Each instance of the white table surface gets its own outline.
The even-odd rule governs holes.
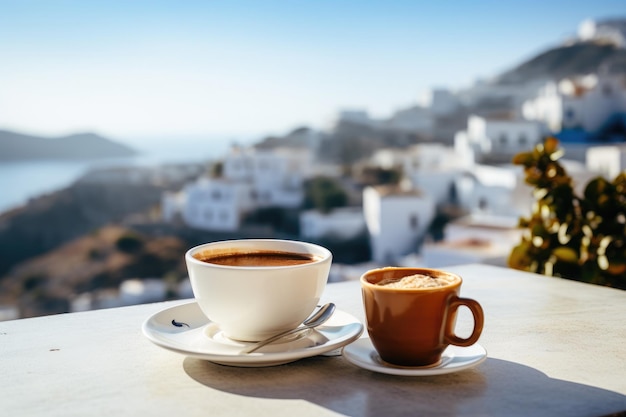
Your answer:
[[[340,356],[307,358],[289,364],[264,368],[241,368],[224,366],[178,354],[154,345],[142,334],[141,324],[151,315],[165,308],[191,301],[187,300],[0,322],[0,416],[320,416],[335,415],[368,416],[455,415],[466,416],[603,416],[626,410],[626,291],[613,289],[485,265],[462,265],[448,268],[464,277],[462,296],[478,299],[485,311],[485,327],[479,343],[488,351],[488,360],[471,369],[447,375],[411,377],[379,374],[356,367]],[[361,297],[358,281],[328,284],[323,301],[334,301],[339,308],[363,320]],[[459,317],[460,332],[470,324],[468,313]]]

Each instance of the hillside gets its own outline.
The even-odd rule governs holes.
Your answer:
[[[0,161],[33,160],[76,159],[88,159],[131,156],[136,154],[136,151],[129,147],[93,133],[83,133],[53,138],[47,138],[23,134],[4,130],[0,130]]]
[[[493,81],[497,84],[521,84],[537,79],[553,79],[557,80],[562,78],[583,75],[605,71],[609,73],[619,73],[626,74],[626,49],[620,48],[612,44],[592,42],[579,42],[549,49],[497,76]]]
[[[28,317],[46,314],[60,313],[69,311],[69,300],[78,294],[104,288],[114,289],[125,279],[169,276],[176,282],[186,275],[184,254],[189,245],[179,238],[172,236],[149,237],[120,226],[108,225],[58,247],[17,267],[0,282],[0,303],[7,302],[11,304],[18,300],[22,316]]]
[[[0,245],[3,249],[0,259],[0,277],[17,263],[50,250],[70,240],[84,235],[111,222],[119,222],[131,214],[145,211],[159,204],[164,187],[150,185],[120,184],[77,184],[52,194],[43,196],[33,200],[26,207],[14,210],[0,215]]]

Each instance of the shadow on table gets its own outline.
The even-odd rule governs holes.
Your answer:
[[[214,389],[245,396],[280,399],[302,399],[334,411],[352,416],[409,415],[443,415],[570,416],[602,416],[626,410],[626,396],[599,388],[551,378],[535,369],[512,362],[490,358],[475,368],[452,374],[423,377],[408,377],[379,374],[358,368],[350,364],[341,357],[320,357],[306,359],[280,366],[260,368],[241,368],[224,366],[193,358],[186,358],[183,365],[187,374],[195,380]]]

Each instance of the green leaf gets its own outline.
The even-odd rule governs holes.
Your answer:
[[[574,249],[564,246],[555,248],[552,252],[552,256],[553,254],[559,261],[571,263],[578,263],[578,253]]]
[[[529,254],[530,245],[526,242],[522,242],[513,248],[509,256],[508,260],[508,264],[511,268],[523,270],[527,270],[532,260]]]

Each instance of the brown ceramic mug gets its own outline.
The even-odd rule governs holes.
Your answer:
[[[383,361],[399,366],[421,366],[436,365],[441,359],[443,351],[450,345],[469,346],[477,342],[482,332],[484,320],[483,310],[477,301],[460,297],[461,277],[452,273],[435,269],[417,268],[388,267],[368,271],[360,278],[368,332],[373,345]],[[457,311],[460,306],[465,306],[472,312],[474,323],[472,334],[467,338],[461,338],[455,334],[455,328]],[[415,281],[408,284],[397,283],[402,279]],[[390,287],[383,284],[395,281]],[[422,285],[419,279],[426,280]]]

